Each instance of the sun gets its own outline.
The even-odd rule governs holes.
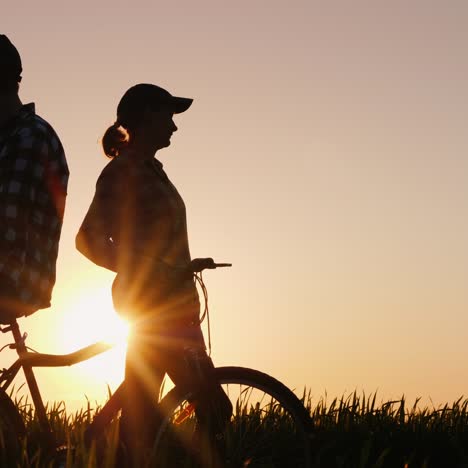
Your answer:
[[[111,295],[108,288],[96,287],[82,291],[80,295],[68,309],[64,318],[63,328],[63,332],[66,337],[66,341],[69,345],[73,343],[77,346],[85,346],[95,341],[104,341],[117,346],[126,345],[126,341],[128,337],[129,329],[129,324],[118,316],[113,307]]]
[[[98,285],[94,286],[87,285],[87,287],[80,290],[80,294],[73,297],[61,319],[61,323],[59,327],[59,339],[61,343],[61,347],[66,353],[75,351],[96,342],[105,342],[113,345],[112,349],[77,365],[82,373],[82,377],[97,382],[101,381],[112,385],[120,383],[123,378],[123,372],[127,342],[129,331],[129,324],[118,316],[113,307],[110,288],[105,286]]]

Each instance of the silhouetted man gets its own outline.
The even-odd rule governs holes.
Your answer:
[[[16,48],[5,35],[0,35],[0,323],[7,323],[13,319],[50,306],[51,293],[56,280],[56,262],[64,212],[69,172],[62,144],[52,127],[35,113],[35,103],[23,105],[18,95],[22,71],[21,58]]]

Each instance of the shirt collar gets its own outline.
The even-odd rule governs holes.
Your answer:
[[[22,105],[22,106],[20,109],[19,115],[22,116],[26,115],[35,114],[35,103],[33,102],[30,103]]]
[[[160,176],[164,179],[168,178],[163,168],[163,165],[158,159],[154,158],[149,159],[151,160],[146,160],[145,163],[148,167],[150,167]]]
[[[35,115],[35,103],[27,103],[29,104],[22,105],[19,110],[17,114],[10,118],[0,129],[0,138],[8,136],[14,129],[20,121],[32,115]]]
[[[163,170],[163,165],[158,159],[154,158],[153,159],[152,161],[154,166],[159,170]]]

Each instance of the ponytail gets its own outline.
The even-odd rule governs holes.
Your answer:
[[[111,159],[119,155],[121,149],[129,143],[130,136],[127,130],[117,121],[107,129],[102,139],[102,145],[105,155]]]

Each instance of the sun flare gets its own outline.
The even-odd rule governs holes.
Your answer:
[[[89,290],[82,294],[68,310],[64,322],[63,334],[67,336],[67,343],[74,343],[78,346],[84,346],[95,341],[104,341],[117,346],[126,345],[129,329],[128,323],[121,319],[114,310],[111,297],[110,292],[104,288],[95,288],[97,289]]]
[[[129,324],[118,316],[113,307],[110,291],[108,287],[96,286],[81,290],[80,296],[74,297],[62,318],[62,322],[60,326],[60,339],[65,352],[72,352],[96,342],[104,342],[114,345],[110,350],[78,365],[83,371],[83,378],[114,384],[120,383],[123,377],[123,372],[127,341],[129,333]]]

